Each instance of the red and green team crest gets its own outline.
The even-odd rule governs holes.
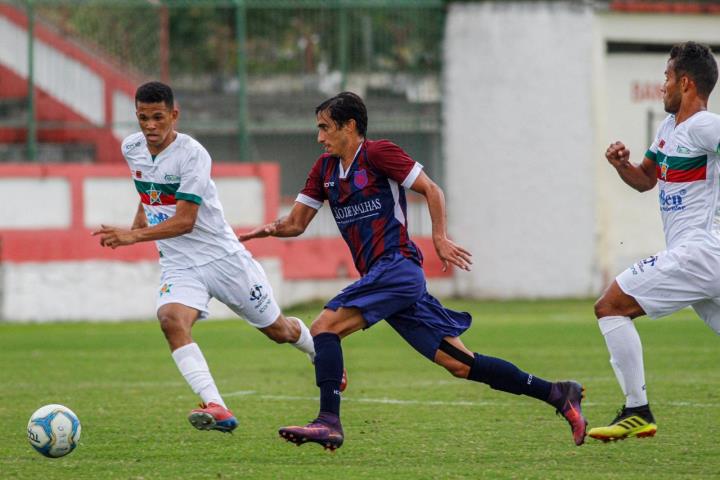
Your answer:
[[[146,192],[148,196],[151,205],[152,204],[162,204],[161,195],[161,193],[158,189],[157,191],[152,183],[150,187]]]
[[[142,203],[146,205],[176,205],[176,195],[179,185],[178,183],[172,184],[166,184],[154,182],[147,182],[134,179],[135,186],[140,196]]]

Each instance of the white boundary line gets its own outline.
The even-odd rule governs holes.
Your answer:
[[[380,398],[354,397],[344,397],[342,402],[386,404],[401,405],[440,406],[467,406],[471,407],[484,406],[499,406],[506,405],[506,402],[500,401],[485,400],[475,401],[446,401],[395,399],[386,397]],[[231,397],[250,396],[265,400],[292,401],[319,401],[319,397],[309,396],[273,395],[259,393],[251,390],[226,393],[221,396],[226,397]],[[720,403],[707,403],[683,402],[669,401],[671,402],[654,401],[652,405],[659,405],[675,407],[706,408],[716,408],[720,407]],[[593,406],[614,405],[618,402],[613,403],[609,402],[583,402],[583,406]]]

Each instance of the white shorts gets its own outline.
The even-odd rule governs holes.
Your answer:
[[[263,328],[272,324],[282,312],[274,298],[272,289],[264,271],[260,264],[254,260],[248,251],[240,251],[230,255],[201,266],[179,269],[163,270],[157,300],[157,309],[166,304],[178,303],[200,310],[200,319],[207,318],[209,299],[215,298],[226,305],[237,314],[247,320],[249,324],[257,328]]]
[[[720,247],[701,243],[687,243],[658,253],[636,263],[615,278],[622,291],[634,298],[650,318],[657,318],[668,315],[691,305],[698,314],[715,332],[720,334]]]

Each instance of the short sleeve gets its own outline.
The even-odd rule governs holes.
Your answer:
[[[666,123],[672,120],[672,115],[668,115],[660,124],[657,129],[655,135],[654,139],[652,143],[646,152],[644,157],[650,158],[653,162],[657,163],[657,154],[659,149],[663,146],[659,143],[662,141],[661,137],[661,133]]]
[[[298,195],[296,199],[297,202],[302,203],[317,210],[321,208],[326,197],[323,181],[324,176],[323,167],[325,163],[324,157],[320,157],[314,164],[309,173],[304,187]]]
[[[205,192],[210,179],[211,165],[211,160],[209,154],[203,149],[196,149],[180,164],[180,184],[176,193],[176,199],[188,201],[198,204],[202,204],[202,196]]]
[[[386,140],[368,143],[368,158],[373,167],[401,185],[406,188],[410,188],[422,171],[423,166],[419,163],[413,160],[403,149],[391,142]]]
[[[648,149],[645,154],[645,158],[646,157],[657,163],[658,142],[656,138]]]
[[[715,153],[720,154],[720,115],[707,114],[692,127],[689,131],[693,142],[699,150],[708,153]]]

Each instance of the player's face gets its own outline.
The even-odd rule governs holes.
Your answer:
[[[326,152],[335,155],[341,156],[345,151],[350,143],[349,127],[349,123],[340,128],[331,117],[327,111],[320,111],[317,116],[317,121],[318,133],[317,140],[324,148]]]
[[[674,66],[674,61],[670,60],[667,64],[665,72],[665,81],[662,88],[664,108],[667,113],[674,114],[679,111],[682,97],[682,94],[680,86],[680,79],[677,78]]]
[[[174,126],[178,116],[178,110],[174,108],[170,108],[162,102],[152,103],[148,103],[136,102],[136,115],[141,129],[146,139],[149,152],[154,155],[157,154],[169,145],[174,139]]]

